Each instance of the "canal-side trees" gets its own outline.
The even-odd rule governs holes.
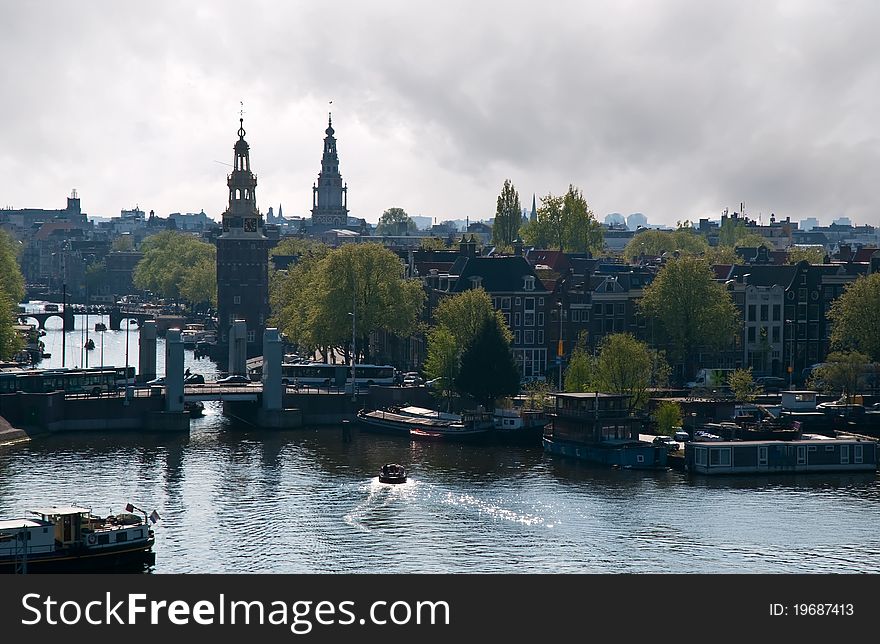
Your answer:
[[[492,231],[493,243],[502,248],[510,247],[518,236],[522,218],[522,210],[518,193],[509,179],[505,179],[501,193],[497,198],[496,211]]]
[[[715,281],[713,272],[702,257],[682,256],[667,261],[649,286],[645,290],[640,305],[641,310],[655,325],[660,341],[667,347],[670,358],[682,364],[685,371],[684,378],[693,375],[698,355],[701,350],[719,350],[731,344],[739,327],[739,315],[731,296],[723,286]]]
[[[843,294],[834,301],[827,315],[832,324],[831,339],[833,348],[844,350],[854,350],[867,354],[872,361],[880,362],[880,273],[874,273],[859,278],[847,286]]]
[[[877,377],[877,365],[872,364],[868,355],[855,351],[839,351],[828,354],[826,361],[812,371],[808,384],[813,388],[830,394],[841,395],[848,403],[852,401],[852,397],[868,389]]]
[[[683,418],[681,407],[677,402],[665,400],[661,402],[655,410],[652,416],[657,425],[657,434],[664,435],[672,436],[678,428],[682,427]]]
[[[484,384],[472,382],[471,378],[483,379],[498,378],[496,397],[508,394],[509,380],[516,379],[516,393],[519,388],[519,374],[510,352],[511,333],[501,313],[493,308],[490,296],[483,288],[468,290],[443,299],[438,305],[434,312],[435,326],[428,332],[427,359],[425,365],[426,376],[431,380],[439,379],[439,388],[450,405],[454,393],[467,394],[478,400],[485,400],[488,395],[495,392],[484,390]],[[498,343],[492,336],[497,332],[506,352],[498,352],[504,359],[494,357],[498,351]],[[459,378],[466,367],[464,355],[469,350],[467,370],[476,372]],[[479,361],[493,360],[499,363],[495,365]]]
[[[604,237],[603,228],[595,218],[585,199],[581,190],[571,184],[566,194],[559,196],[549,194],[541,198],[541,204],[536,213],[536,220],[523,224],[520,230],[520,235],[525,242],[538,248],[557,249],[569,252],[587,252],[596,253],[602,250]]]
[[[599,345],[597,357],[590,356],[582,345],[577,347],[574,352],[565,376],[565,390],[572,392],[582,392],[593,391],[618,394],[627,396],[629,411],[643,408],[648,400],[648,390],[652,387],[663,386],[667,383],[669,369],[664,357],[627,332],[607,335]]]
[[[205,302],[209,296],[216,299],[216,247],[191,235],[174,231],[165,231],[146,238],[141,245],[143,256],[135,268],[133,276],[134,283],[137,288],[151,291],[161,297],[177,301],[183,299],[193,304],[199,304]]]
[[[488,410],[492,410],[496,399],[503,396],[511,396],[517,394],[520,388],[520,374],[511,352],[509,342],[504,331],[507,326],[494,315],[486,317],[478,333],[462,353],[459,372],[454,383],[459,391],[471,397]]]
[[[744,369],[737,369],[732,372],[728,378],[728,384],[733,394],[735,401],[739,403],[751,402],[755,397],[761,393],[762,388],[754,381],[752,367]]]
[[[15,330],[17,308],[19,303],[23,301],[25,294],[25,285],[17,259],[19,244],[5,231],[0,230],[0,359],[10,359],[21,347],[21,341]]]
[[[405,278],[403,265],[398,256],[378,243],[348,244],[328,252],[304,257],[289,274],[276,280],[270,292],[273,309],[272,321],[295,343],[309,351],[318,350],[327,358],[334,349],[350,360],[350,347],[353,331],[356,336],[356,349],[360,362],[370,362],[369,336],[374,332],[383,331],[405,337],[414,333],[425,299],[425,292],[419,280]]]

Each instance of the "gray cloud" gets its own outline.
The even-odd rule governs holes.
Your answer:
[[[243,3],[223,2],[151,3],[143,8],[113,2],[32,4],[0,0],[4,20],[0,56],[5,99],[0,106],[6,136],[0,152],[0,206],[59,208],[70,189],[76,186],[90,215],[113,215],[136,204],[161,214],[202,209],[215,217],[225,208],[225,165],[230,161],[241,100],[263,209],[283,203],[285,214],[307,214],[318,170],[327,110],[333,108],[343,176],[348,183],[353,214],[375,221],[385,208],[395,205],[435,218],[491,218],[502,182],[510,177],[526,203],[532,194],[561,193],[570,182],[581,187],[600,219],[608,212],[644,212],[654,223],[716,215],[745,201],[751,215],[830,218],[845,215],[860,223],[880,224],[872,181],[877,174],[880,61],[872,50],[880,9],[870,2],[497,2]]]

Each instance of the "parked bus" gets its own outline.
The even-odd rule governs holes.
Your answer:
[[[46,393],[60,391],[67,393],[83,393],[93,395],[115,391],[117,387],[117,370],[111,366],[103,369],[99,368],[91,369],[62,369],[9,371],[0,373],[0,393],[24,392],[29,393]],[[125,371],[123,367],[122,372],[124,378]]]
[[[351,379],[351,367],[343,364],[334,364],[303,362],[302,363],[282,364],[282,381],[284,385],[329,387],[344,387]],[[367,386],[375,384],[389,385],[394,384],[395,368],[390,365],[357,364],[355,370],[355,379],[358,386]]]

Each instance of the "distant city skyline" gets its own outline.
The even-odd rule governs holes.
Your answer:
[[[314,3],[157,2],[148,9],[111,2],[29,4],[0,0],[7,28],[0,49],[6,99],[0,109],[7,136],[0,153],[0,207],[59,209],[75,188],[89,216],[112,217],[136,206],[160,215],[203,211],[216,221],[227,205],[226,183],[241,109],[258,184],[258,205],[263,213],[282,205],[285,216],[309,217],[328,115],[332,110],[341,173],[347,183],[349,214],[375,224],[385,209],[393,207],[434,220],[491,220],[504,179],[511,179],[526,209],[534,195],[563,194],[570,183],[581,189],[599,222],[612,213],[644,213],[651,226],[719,218],[722,211],[744,211],[752,219],[817,219],[821,226],[845,216],[855,224],[880,225],[874,185],[880,173],[878,59],[872,48],[880,7],[871,3],[709,2],[504,2],[423,4],[397,1]]]

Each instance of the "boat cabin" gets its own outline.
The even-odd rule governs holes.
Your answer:
[[[788,411],[815,411],[817,404],[817,392],[808,390],[793,390],[781,392],[781,401],[782,409]]]
[[[22,544],[27,543],[27,552],[51,552],[55,547],[53,525],[46,521],[27,518],[20,519],[0,520],[0,559],[14,557],[21,554]]]
[[[628,408],[628,396],[602,393],[558,393],[555,398],[555,405],[552,416],[552,425],[548,429],[556,439],[590,443],[596,443],[608,441],[639,441],[640,420],[630,416]]]

